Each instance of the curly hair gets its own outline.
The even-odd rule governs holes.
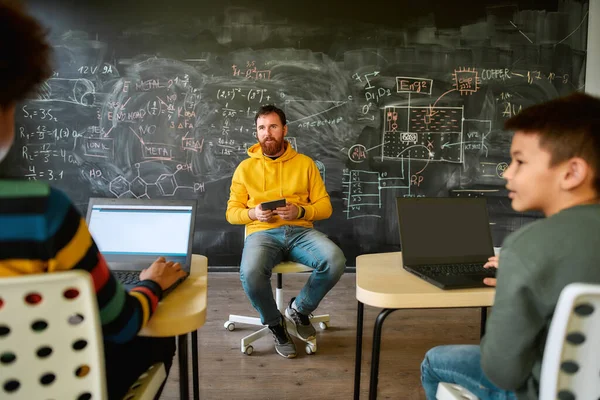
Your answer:
[[[37,87],[51,76],[52,70],[50,65],[51,47],[46,40],[46,32],[39,22],[25,12],[24,8],[14,0],[0,0],[0,108],[6,108],[15,103],[25,99],[35,91]]]
[[[558,98],[529,107],[506,121],[503,127],[508,130],[519,131],[526,134],[536,134],[540,137],[539,142],[540,146],[551,154],[550,166],[554,166],[574,157],[579,157],[585,160],[592,168],[594,175],[594,187],[597,193],[600,194],[600,99],[583,93],[575,92],[567,96]]]

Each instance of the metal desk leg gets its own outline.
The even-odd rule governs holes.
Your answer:
[[[200,393],[199,382],[199,376],[198,353],[198,331],[194,330],[191,334],[192,334],[192,359],[193,381],[193,400],[199,400],[200,398],[199,391]]]
[[[361,365],[362,346],[363,324],[363,320],[364,304],[358,300],[357,313],[357,323],[356,346],[355,364],[354,387],[354,400],[359,400],[360,396]]]
[[[379,314],[376,320],[374,328],[373,341],[372,355],[371,372],[369,392],[369,400],[375,400],[377,397],[378,373],[379,361],[380,347],[382,326],[385,319],[389,314],[397,309],[383,309]]]
[[[180,399],[185,400],[189,399],[189,391],[188,368],[187,335],[178,335],[178,359],[179,363],[180,385]]]
[[[484,336],[485,332],[485,328],[487,319],[487,307],[481,307],[481,315],[480,334],[480,339]]]

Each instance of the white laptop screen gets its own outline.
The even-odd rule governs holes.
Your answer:
[[[112,204],[108,205],[92,205],[88,220],[89,229],[99,249],[110,264],[130,264],[134,270],[136,265],[146,267],[159,256],[163,256],[168,259],[185,265],[187,259],[191,236],[190,231],[192,224],[193,211],[191,206],[179,205],[127,205]]]

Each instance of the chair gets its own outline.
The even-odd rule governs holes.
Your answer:
[[[573,283],[566,286],[561,292],[547,336],[542,364],[540,382],[540,400],[571,399],[595,399],[600,398],[600,381],[597,376],[600,369],[600,343],[597,339],[600,334],[600,285],[594,284]],[[458,385],[446,383],[439,383],[436,396],[438,400],[478,399],[474,395]]]
[[[107,399],[102,336],[96,297],[90,275],[84,271],[68,271],[59,273],[27,275],[0,279],[0,398],[30,399],[39,398],[70,399]],[[163,363],[152,366],[131,388],[124,400],[152,399],[166,377]]]
[[[293,273],[312,272],[313,269],[303,264],[288,261],[280,263],[273,268],[272,273],[277,275],[276,298],[276,303],[279,310],[283,314],[287,306],[283,299],[283,274]],[[251,344],[262,337],[267,335],[271,332],[265,325],[263,328],[241,339],[241,352],[247,355],[251,355],[254,349]],[[229,331],[235,330],[235,323],[241,323],[259,326],[263,326],[259,317],[254,317],[235,315],[229,315],[229,319],[224,323],[224,327]],[[318,323],[320,328],[324,330],[328,328],[330,320],[329,314],[310,317],[312,323]],[[305,350],[308,355],[316,353],[317,349],[316,339],[306,342]],[[295,330],[290,330],[290,334],[295,334]]]

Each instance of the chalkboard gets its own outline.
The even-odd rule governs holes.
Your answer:
[[[400,250],[395,198],[402,196],[488,196],[494,243],[498,247],[507,234],[540,215],[533,213],[520,214],[512,212],[501,176],[509,161],[511,133],[502,131],[503,122],[527,106],[584,88],[588,2],[566,1],[461,2],[411,1],[353,3],[339,1],[256,2],[184,0],[132,2],[30,0],[30,9],[48,28],[55,51],[54,74],[41,89],[37,98],[17,106],[16,143],[1,168],[1,175],[48,181],[68,194],[83,212],[90,197],[115,197],[196,199],[198,206],[194,251],[208,256],[212,267],[238,266],[243,244],[243,227],[226,223],[225,212],[232,174],[255,140],[253,115],[261,104],[274,103],[287,113],[291,146],[315,159],[332,200],[334,214],[316,225],[342,247],[351,267],[359,254]]]

